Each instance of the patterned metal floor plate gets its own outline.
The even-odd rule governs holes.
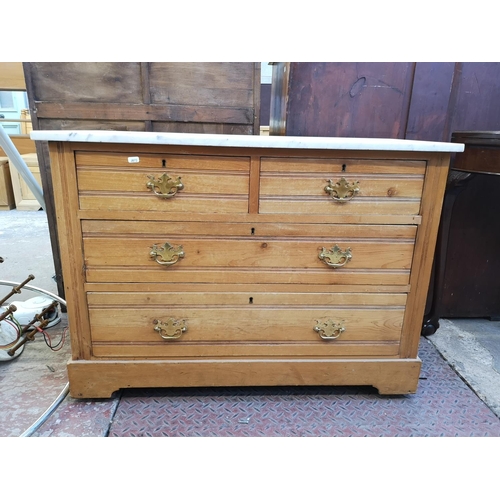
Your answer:
[[[109,436],[198,437],[318,436],[371,436],[375,437],[418,436],[500,436],[500,420],[455,373],[426,339],[422,339],[420,349],[423,366],[417,394],[406,396],[380,396],[376,390],[369,387],[324,387],[192,388],[124,390],[110,428]]]

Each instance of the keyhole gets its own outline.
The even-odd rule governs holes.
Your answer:
[[[252,227],[251,230],[251,234],[254,235],[255,233],[255,228]]]
[[[164,159],[162,159],[162,167],[166,167],[166,160]]]
[[[342,172],[345,172],[347,167],[346,164],[343,164],[342,167]]]
[[[253,297],[249,297],[249,304],[253,304]]]

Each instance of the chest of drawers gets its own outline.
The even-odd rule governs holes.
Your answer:
[[[48,141],[72,350],[68,368],[71,396],[78,398],[108,398],[116,389],[132,387],[306,385],[373,385],[383,394],[403,394],[416,392],[421,362],[418,357],[418,346],[450,155],[464,146],[457,144],[386,140],[239,136],[89,131],[35,131],[31,138]]]

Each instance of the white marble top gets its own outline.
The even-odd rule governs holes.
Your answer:
[[[148,132],[124,131],[64,130],[47,130],[43,131],[32,131],[30,135],[31,139],[45,141],[82,142],[144,144],[175,145],[241,147],[272,148],[349,150],[394,151],[437,152],[462,152],[465,144],[394,139],[328,137],[263,136],[259,135],[238,135]]]

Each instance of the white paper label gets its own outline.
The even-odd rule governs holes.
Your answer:
[[[139,157],[135,156],[133,157],[128,157],[128,163],[139,163],[140,160]]]

